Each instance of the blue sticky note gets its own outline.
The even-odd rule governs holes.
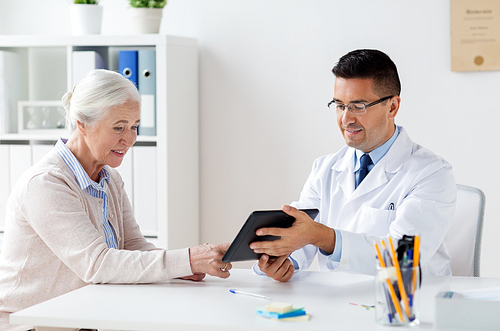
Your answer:
[[[305,315],[307,313],[302,309],[304,308],[298,308],[283,314],[274,312],[271,312],[267,311],[265,307],[264,307],[256,309],[257,316],[258,315],[269,318],[275,319],[279,319],[293,317]]]

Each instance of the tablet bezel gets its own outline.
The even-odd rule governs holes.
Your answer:
[[[276,236],[256,236],[256,230],[260,228],[271,227],[277,227],[284,228],[291,227],[295,219],[281,210],[262,210],[258,211],[253,211],[249,216],[222,259],[223,262],[238,262],[243,261],[258,260],[263,253],[255,253],[249,246],[252,242],[263,241],[270,241],[278,239],[280,238]],[[319,213],[319,209],[301,209],[301,211],[305,212],[313,219],[315,219]]]

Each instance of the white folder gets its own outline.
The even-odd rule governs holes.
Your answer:
[[[157,202],[156,163],[156,146],[134,146],[133,158],[134,178],[134,214],[143,234],[146,235],[157,235]]]
[[[73,79],[72,81],[74,86],[79,82],[86,76],[88,72],[97,69],[104,69],[105,67],[104,61],[100,54],[94,51],[73,51],[72,56],[72,61]]]
[[[124,183],[125,190],[127,194],[129,200],[132,206],[133,206],[134,197],[133,193],[134,193],[133,189],[134,185],[133,180],[134,182],[133,173],[133,156],[134,148],[129,149],[122,162],[120,166],[115,169],[120,173],[120,174]]]
[[[10,185],[12,190],[16,183],[20,177],[32,164],[32,153],[31,146],[27,145],[9,145],[10,151],[9,150],[10,156]]]
[[[139,135],[156,135],[156,54],[155,50],[138,50],[138,88],[142,98],[141,107],[141,120],[139,128]]]
[[[41,160],[48,152],[54,148],[54,146],[49,144],[40,144],[38,145],[32,145],[32,163],[34,164]]]
[[[27,56],[26,52],[0,51],[0,133],[13,133],[17,132],[17,115],[18,101],[28,99],[28,85]]]
[[[0,173],[3,177],[2,182],[0,185],[0,231],[3,231],[4,229],[6,210],[6,205],[10,192],[10,178],[9,145],[0,145],[0,155],[3,155],[0,158]]]

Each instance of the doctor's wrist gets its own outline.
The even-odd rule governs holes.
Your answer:
[[[313,244],[328,254],[332,254],[334,250],[336,241],[336,235],[335,230],[329,227],[316,222],[317,226],[315,237],[315,241]]]

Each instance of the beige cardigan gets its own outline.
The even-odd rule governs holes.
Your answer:
[[[0,330],[26,330],[28,326],[16,327],[7,325],[8,314],[71,291],[92,283],[145,283],[163,281],[171,278],[192,275],[188,248],[168,251],[159,249],[144,239],[134,218],[130,203],[124,190],[124,184],[117,171],[108,167],[111,179],[109,184],[104,185],[109,198],[108,217],[117,237],[118,250],[108,248],[105,241],[101,217],[102,201],[81,190],[74,175],[54,148],[40,161],[23,174],[14,187],[7,204],[7,212],[3,245],[0,256]]]

